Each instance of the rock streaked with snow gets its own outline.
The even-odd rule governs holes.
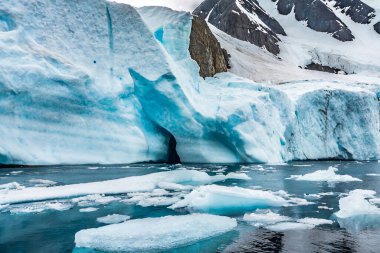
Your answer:
[[[126,252],[149,251],[159,251],[166,250],[188,244],[194,243],[200,240],[219,235],[234,229],[237,225],[236,219],[225,217],[206,214],[190,214],[192,215],[174,216],[169,216],[157,218],[149,218],[132,220],[119,224],[111,225],[103,227],[79,231],[75,236],[75,242],[77,247],[90,248],[98,250],[114,252],[121,251]]]

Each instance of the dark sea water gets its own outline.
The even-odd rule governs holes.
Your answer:
[[[188,168],[204,171],[211,175],[221,171],[225,174],[229,172],[243,172],[250,176],[252,180],[243,181],[239,180],[227,180],[216,184],[248,188],[259,187],[273,191],[283,190],[299,198],[304,198],[306,194],[333,192],[333,195],[326,195],[319,199],[313,200],[314,204],[308,205],[277,208],[272,210],[295,219],[307,217],[330,219],[334,220],[333,214],[339,210],[338,202],[342,193],[347,193],[355,189],[364,189],[373,190],[380,194],[380,177],[367,174],[380,174],[380,164],[376,162],[352,162],[327,161],[323,162],[306,162],[283,165],[244,166],[240,165],[179,165],[173,166],[154,164],[145,164],[121,166],[61,166],[22,168],[0,168],[0,185],[12,182],[16,182],[25,187],[31,187],[37,183],[28,181],[34,179],[41,179],[54,181],[59,185],[101,181],[126,177],[144,175],[169,169]],[[87,213],[78,212],[81,207],[75,206],[69,210],[61,211],[47,210],[36,213],[12,213],[11,210],[27,203],[12,205],[0,211],[0,253],[43,252],[49,253],[56,252],[99,252],[88,249],[76,249],[74,239],[75,233],[83,229],[99,227],[104,225],[97,222],[96,218],[115,213],[129,215],[134,219],[186,214],[185,210],[177,211],[162,207],[144,207],[129,203],[115,201],[108,204],[96,206],[99,210]],[[352,231],[341,228],[338,222],[328,225],[324,225],[308,230],[292,230],[281,232],[277,232],[262,228],[255,227],[242,220],[243,215],[248,211],[243,209],[240,213],[236,213],[230,216],[238,219],[238,227],[233,230],[222,235],[198,242],[194,244],[168,250],[167,252],[284,252],[332,252],[336,253],[351,252],[363,253],[368,252],[380,252],[380,228],[374,228]],[[285,179],[293,175],[304,174],[326,169],[330,166],[336,166],[339,170],[339,174],[347,174],[363,180],[359,182],[334,183],[299,181]],[[324,206],[330,209],[320,209],[319,206]]]

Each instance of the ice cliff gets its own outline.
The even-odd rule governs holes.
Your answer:
[[[380,159],[380,122],[379,107],[380,85],[319,81],[293,82],[281,85],[260,84],[228,73],[218,74],[214,77],[204,79],[199,76],[200,68],[191,58],[189,50],[192,19],[190,14],[157,7],[136,9],[127,5],[97,0],[70,1],[38,0],[2,0],[0,7],[0,163],[17,164],[108,163],[126,163],[148,161],[163,161],[167,159],[169,138],[175,138],[177,145],[176,149],[182,162],[245,162],[280,163],[295,159],[341,158],[346,159]]]

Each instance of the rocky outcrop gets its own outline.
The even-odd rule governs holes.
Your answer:
[[[347,74],[346,72],[340,69],[328,66],[323,65],[318,63],[309,63],[305,68],[305,69],[324,72],[335,74]]]
[[[354,22],[364,24],[369,24],[376,15],[375,14],[375,10],[371,7],[364,3],[360,0],[327,0],[331,2],[334,1],[335,3],[334,7],[341,9],[342,13],[343,13],[350,17]]]
[[[289,15],[294,8],[295,17],[297,21],[302,21],[306,22],[308,27],[316,31],[329,33],[333,37],[338,40],[343,41],[351,41],[355,38],[349,28],[336,16],[332,10],[328,7],[320,0],[277,0],[277,7],[280,14],[285,15]],[[337,2],[343,2],[342,0]]]
[[[204,19],[203,19],[194,15],[192,23],[192,27],[190,37],[190,45],[189,49],[192,59],[196,61],[200,68],[200,74],[203,78],[208,77],[214,76],[216,73],[225,72],[227,71],[228,61],[228,54],[221,48],[220,44],[211,31]]]
[[[380,34],[380,22],[379,22],[375,24],[374,27],[375,31],[379,34]]]
[[[285,31],[279,23],[265,12],[256,0],[205,0],[193,13],[203,18],[208,18],[208,22],[224,32],[235,38],[246,41],[265,49],[270,52],[276,55],[280,52],[279,43],[280,39],[278,35],[286,35]]]

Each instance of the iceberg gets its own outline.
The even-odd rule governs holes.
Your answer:
[[[120,224],[115,224],[102,227],[79,231],[75,236],[76,247],[81,248],[89,248],[102,251],[113,252],[129,252],[162,251],[192,243],[228,232],[236,227],[237,223],[235,219],[227,217],[204,214],[190,214],[192,215],[174,216],[168,216],[157,218],[150,218],[130,220]]]
[[[238,214],[249,210],[262,209],[270,207],[275,207],[288,206],[294,204],[294,202],[299,202],[299,199],[290,197],[283,194],[269,191],[249,189],[238,187],[231,187],[216,185],[207,185],[198,187],[188,194],[181,200],[169,207],[173,209],[186,208],[194,212],[203,212],[219,214]]]
[[[380,228],[380,208],[375,205],[376,204],[370,202],[370,200],[375,199],[376,191],[357,189],[350,192],[347,197],[342,197],[339,201],[339,211],[334,214],[340,226],[354,232],[357,232],[361,230],[375,228]]]
[[[199,76],[199,66],[191,57],[189,49],[192,20],[191,14],[158,7],[136,9],[128,5],[100,0],[69,1],[31,0],[3,0],[0,4],[0,27],[6,27],[0,31],[0,148],[0,164],[109,164],[151,161],[167,161],[171,150],[177,152],[182,162],[205,163],[266,163],[277,164],[292,160],[329,159],[333,158],[365,160],[380,159],[379,103],[380,85],[308,80],[285,83],[281,85],[260,84],[230,73],[221,73],[213,77],[204,79]],[[176,141],[175,150],[169,143]]]
[[[293,175],[289,178],[287,179],[290,179],[298,181],[313,181],[320,182],[318,181],[325,182],[333,183],[340,182],[359,182],[363,180],[356,178],[349,175],[340,175],[335,173],[338,172],[338,169],[334,167],[330,167],[326,170],[319,170],[308,174],[302,175]],[[323,196],[324,194],[320,195]]]

